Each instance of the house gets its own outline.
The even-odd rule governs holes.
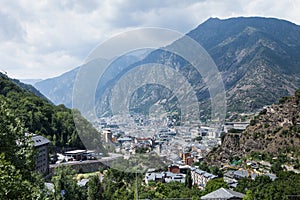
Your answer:
[[[242,200],[245,195],[246,194],[244,194],[227,189],[223,188],[221,188],[217,190],[210,193],[206,195],[201,197],[201,200]]]
[[[150,181],[154,182],[158,182],[167,183],[173,181],[175,181],[183,183],[185,182],[185,174],[177,174],[170,172],[159,172],[157,173],[153,172],[149,172],[149,170],[146,174],[145,179],[145,183],[148,184],[149,184]]]
[[[164,181],[163,176],[161,173],[149,172],[147,172],[145,178],[145,183],[148,185],[150,181],[155,182],[162,182]]]
[[[165,177],[164,182],[168,183],[174,181],[180,182],[181,183],[185,183],[185,176],[187,175],[181,174],[176,174],[169,172],[165,172]]]
[[[195,185],[199,187],[197,188],[204,189],[208,181],[212,179],[217,178],[217,176],[209,173],[205,171],[201,170],[197,168],[192,168],[191,171],[191,175],[193,183],[193,185]]]
[[[49,159],[48,146],[50,143],[50,141],[44,137],[39,135],[34,134],[32,137],[34,147],[37,152],[36,156],[35,157],[35,170],[40,172],[44,174],[47,174],[49,171]]]
[[[182,160],[186,165],[190,165],[191,166],[194,161],[194,157],[192,156],[190,152],[183,152],[179,154],[181,155],[180,156]]]
[[[180,173],[180,169],[179,166],[180,165],[172,164],[168,166],[168,171],[173,173],[176,174]]]
[[[233,172],[233,175],[234,179],[239,180],[243,178],[250,178],[254,180],[258,175],[257,173],[252,172],[248,170],[237,170]]]

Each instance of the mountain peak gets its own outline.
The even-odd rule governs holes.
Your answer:
[[[229,111],[238,112],[254,112],[261,108],[265,105],[269,105],[277,101],[282,96],[292,95],[296,88],[300,88],[300,27],[292,23],[280,19],[260,17],[238,17],[227,19],[222,19],[214,17],[208,19],[187,35],[203,46],[215,62],[222,76],[227,96],[227,106]],[[61,77],[40,82],[34,85],[39,89],[56,104],[70,102],[74,80],[74,76],[61,76]],[[178,69],[184,69],[186,62],[173,55],[167,58],[169,54],[163,55],[161,51],[154,51],[138,64],[150,62],[155,63],[165,64],[169,58],[168,63],[178,63]],[[189,79],[191,84],[195,85],[195,90],[202,102],[206,103],[209,97],[209,93],[201,77],[191,69],[184,72]],[[121,71],[116,71],[117,77],[112,76],[114,81],[124,75]],[[141,105],[137,103],[145,103],[142,99],[141,102],[136,102],[136,105]],[[209,113],[207,107],[202,108]],[[113,82],[106,82],[112,85]],[[115,69],[124,69],[119,67]]]

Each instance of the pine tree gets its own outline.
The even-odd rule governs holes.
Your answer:
[[[192,182],[191,172],[190,169],[188,169],[185,179],[185,186],[189,188],[192,188],[192,184],[193,180]]]

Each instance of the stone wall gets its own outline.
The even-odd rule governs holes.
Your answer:
[[[65,165],[69,165],[71,169],[75,170],[78,173],[85,173],[94,172],[98,171],[100,167],[108,167],[100,161],[83,161],[81,162],[74,162],[64,163],[52,165],[50,165],[50,174],[53,174],[54,169],[58,167],[59,166]]]

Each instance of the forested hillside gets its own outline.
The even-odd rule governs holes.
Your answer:
[[[13,81],[5,75],[1,74],[0,79],[0,97],[1,101],[5,102],[8,108],[24,125],[28,132],[44,135],[57,147],[68,147],[85,148],[80,138],[73,119],[73,114],[76,113],[77,122],[81,123],[84,128],[80,134],[83,137],[98,136],[99,134],[88,121],[81,117],[78,111],[71,112],[73,111],[67,108],[63,105],[56,106],[44,98],[39,97],[27,90],[20,87]]]

